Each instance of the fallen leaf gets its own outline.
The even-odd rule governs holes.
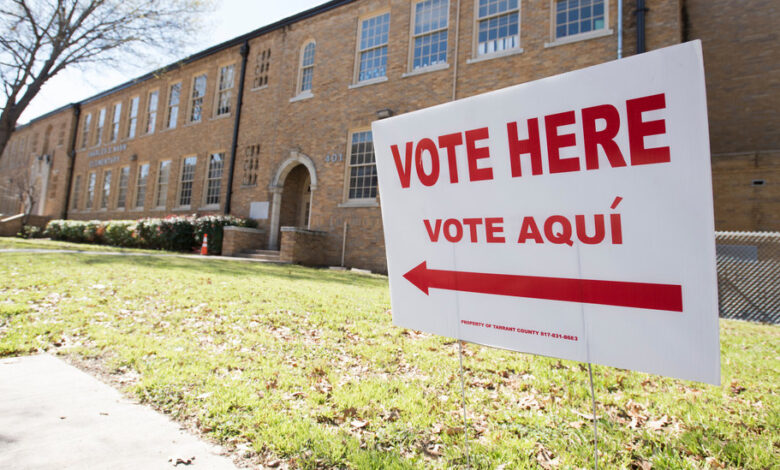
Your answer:
[[[657,420],[647,421],[645,424],[646,427],[654,431],[662,430],[661,429],[670,423],[669,417],[665,415]]]
[[[368,425],[367,421],[358,420],[354,420],[350,423],[353,428],[360,429],[364,428]]]

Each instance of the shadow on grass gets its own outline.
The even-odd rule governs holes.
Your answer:
[[[224,275],[228,276],[243,277],[271,276],[292,281],[308,281],[327,282],[358,287],[374,288],[387,286],[387,278],[379,275],[365,275],[343,272],[336,272],[325,269],[311,268],[295,265],[287,265],[269,264],[240,261],[205,259],[191,259],[172,257],[130,257],[91,255],[87,253],[75,255],[68,255],[75,257],[74,261],[88,266],[110,266],[120,270],[122,266],[143,267],[167,271],[186,270],[192,270],[200,274]]]

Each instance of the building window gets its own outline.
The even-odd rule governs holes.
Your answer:
[[[81,183],[81,175],[77,175],[74,182],[72,197],[71,206],[71,210],[77,210],[80,197]]]
[[[179,202],[179,206],[184,207],[188,207],[191,205],[193,185],[196,165],[197,161],[197,157],[193,156],[184,159],[182,165],[180,191]]]
[[[82,136],[82,142],[81,147],[86,148],[88,144],[89,140],[89,134],[91,126],[91,120],[92,116],[91,113],[86,113],[83,123]]]
[[[95,140],[95,145],[100,145],[102,142],[102,138],[105,124],[106,112],[106,108],[101,108],[99,112],[97,123],[96,135]]]
[[[150,134],[154,133],[156,125],[156,120],[159,96],[159,92],[156,90],[149,93],[147,104],[146,121],[146,134]]]
[[[205,203],[207,206],[212,205],[216,205],[220,203],[220,195],[222,174],[224,159],[224,153],[215,153],[210,155],[207,174]]]
[[[253,186],[257,184],[258,171],[259,165],[259,157],[260,145],[253,145],[246,147],[242,183],[243,186]]]
[[[267,49],[258,54],[255,69],[255,73],[253,85],[253,88],[259,88],[268,85],[269,70],[270,66],[271,50]]]
[[[555,35],[556,39],[560,39],[604,29],[606,22],[606,13],[604,0],[556,0],[555,11]]]
[[[176,128],[177,123],[179,106],[181,89],[181,83],[176,83],[170,87],[168,107],[168,113],[167,128],[171,129]]]
[[[102,191],[100,207],[102,209],[107,209],[110,195],[111,180],[112,174],[112,170],[105,170],[104,175],[103,186]]]
[[[372,135],[371,130],[352,133],[351,140],[349,166],[349,182],[348,199],[375,199],[377,194],[377,176]]]
[[[412,58],[412,71],[434,65],[446,63],[447,58],[448,22],[448,14],[449,4],[448,0],[424,0],[413,5],[414,23],[412,45],[413,49]]]
[[[136,187],[136,193],[135,204],[136,208],[141,209],[144,207],[150,164],[144,164],[139,167],[137,180]]]
[[[64,145],[66,128],[66,127],[64,122],[60,124],[60,126],[58,136],[58,146],[60,146]]]
[[[478,0],[478,21],[477,55],[483,55],[496,53],[519,47],[519,13],[518,0]]]
[[[128,123],[128,129],[127,138],[134,138],[136,134],[138,115],[139,101],[139,97],[135,97],[130,100]]]
[[[158,208],[162,208],[166,207],[168,187],[170,171],[171,161],[169,160],[160,163],[158,174],[157,193],[156,202],[155,206]]]
[[[110,134],[110,141],[115,142],[119,135],[119,128],[121,116],[122,103],[116,103],[113,108],[112,117],[112,124]]]
[[[87,198],[85,206],[86,210],[92,209],[94,200],[96,180],[96,173],[94,172],[89,174],[88,180],[87,193]]]
[[[127,193],[129,179],[129,175],[130,167],[123,167],[120,171],[118,187],[117,208],[125,209],[126,205]]]
[[[298,89],[299,93],[311,92],[312,88],[314,68],[314,64],[316,45],[314,41],[310,41],[304,47],[301,56],[299,85]]]
[[[387,47],[389,31],[390,13],[386,13],[361,21],[360,27],[358,82],[384,77],[386,76],[387,58]]]
[[[228,65],[220,68],[218,93],[217,98],[217,116],[229,114],[231,110],[232,93],[234,85],[234,65]]]
[[[202,118],[203,98],[205,95],[206,90],[207,78],[205,74],[193,78],[191,106],[190,122],[200,122]]]

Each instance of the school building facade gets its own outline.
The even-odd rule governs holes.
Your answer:
[[[260,230],[230,234],[237,248],[281,249],[284,257],[309,264],[343,264],[384,272],[386,265],[379,197],[370,125],[375,120],[537,79],[698,38],[703,40],[709,99],[717,225],[719,229],[780,230],[778,74],[777,10],[771,1],[686,0],[335,0],[206,50],[83,101],[52,112],[18,128],[0,160],[0,174],[4,180],[28,172],[40,194],[34,212],[46,217],[78,219],[132,219],[180,214],[229,214],[256,219]],[[13,198],[6,193],[0,201],[0,213],[12,213]],[[762,31],[748,36],[741,28],[751,22]],[[740,52],[737,71],[731,53]]]

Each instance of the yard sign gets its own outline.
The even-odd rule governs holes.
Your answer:
[[[695,41],[374,122],[373,128],[395,325],[501,348],[594,363],[716,384],[720,382],[718,314],[709,142],[701,44]]]

